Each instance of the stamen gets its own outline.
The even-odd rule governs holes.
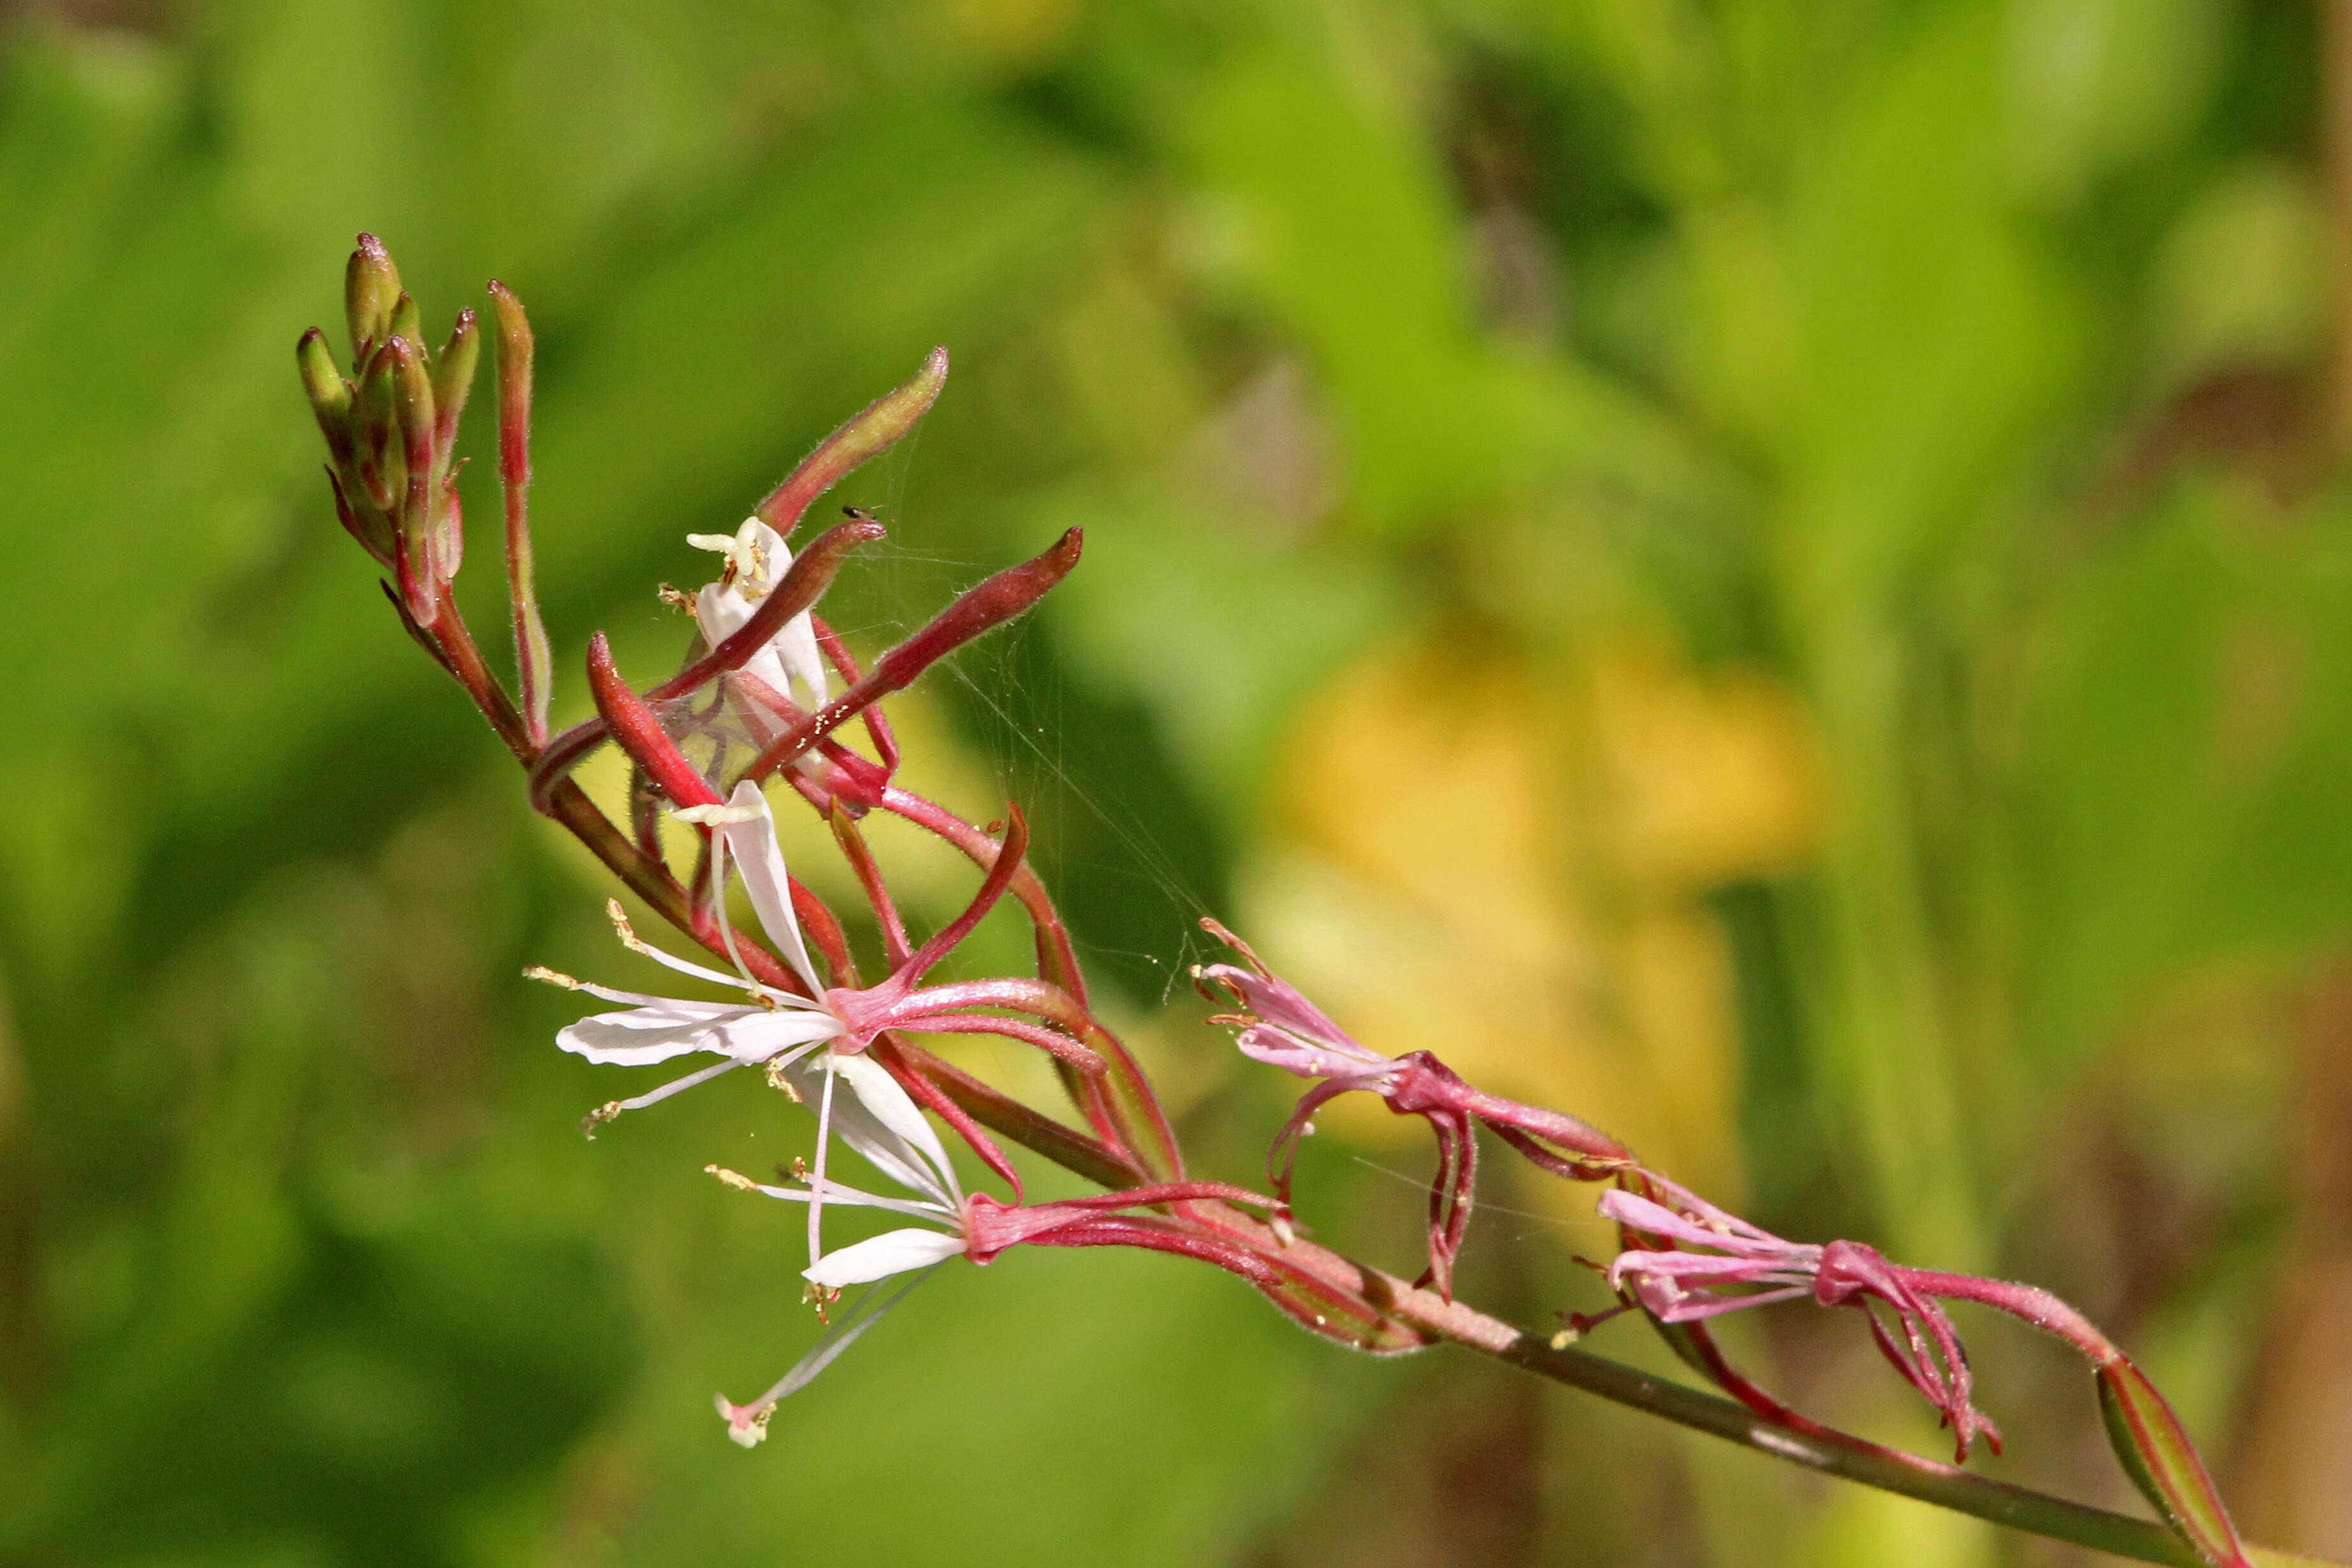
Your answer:
[[[860,1297],[852,1310],[835,1325],[783,1378],[748,1406],[737,1407],[718,1395],[718,1409],[730,1422],[731,1436],[736,1429],[764,1436],[765,1423],[777,1404],[807,1384],[938,1268],[937,1264],[913,1274],[906,1283],[886,1297],[877,1296],[878,1287],[869,1287]],[[757,1436],[736,1438],[747,1447],[759,1439]],[[838,1289],[826,1292],[828,1301],[839,1300]]]
[[[671,814],[677,820],[698,826],[716,826],[753,820],[759,814],[750,808],[720,804],[672,807]]]
[[[522,972],[523,978],[553,984],[568,990],[579,990],[583,988],[583,983],[571,976],[542,966],[533,965],[525,968]]]
[[[611,1121],[624,1111],[643,1109],[743,1065],[740,1061],[730,1058],[672,1081],[643,1095],[625,1100],[610,1101],[589,1113],[580,1124],[584,1137],[593,1141],[596,1128]]]
[[[673,970],[715,984],[742,989],[755,1001],[766,1005],[766,994],[744,974],[729,975],[671,955],[643,941],[636,935],[618,899],[607,900],[606,911],[620,942],[627,949]]]

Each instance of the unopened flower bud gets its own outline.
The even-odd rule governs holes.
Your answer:
[[[404,295],[399,276],[382,243],[373,234],[362,233],[347,267],[345,290],[347,319],[356,369],[362,366],[374,348],[391,334],[394,303]]]
[[[2113,1447],[2125,1470],[2166,1521],[2207,1562],[2222,1568],[2246,1568],[2249,1559],[2203,1462],[2174,1412],[2142,1372],[2128,1359],[2119,1355],[2096,1369],[2101,1412]]]
[[[480,336],[475,313],[469,309],[459,310],[451,335],[432,366],[432,389],[437,414],[436,438],[438,459],[446,467],[454,442],[457,422],[469,395],[479,357]]]
[[[354,395],[351,425],[356,449],[357,474],[362,493],[351,497],[355,506],[368,503],[388,517],[394,512],[407,486],[405,447],[400,426],[396,392],[397,359],[387,342],[377,346],[362,367]]]
[[[404,482],[391,505],[401,543],[394,565],[400,591],[410,615],[422,626],[430,627],[437,617],[440,585],[447,580],[446,552],[436,538],[439,523],[434,456],[434,405],[430,377],[421,349],[407,336],[395,332],[380,352],[377,362],[384,367],[394,407],[393,440],[402,454]]]
[[[349,447],[348,424],[354,388],[341,377],[321,331],[313,327],[303,334],[298,344],[298,364],[307,394],[331,452]]]
[[[826,437],[754,510],[754,517],[789,536],[812,501],[853,470],[898,442],[914,428],[938,398],[948,374],[949,357],[944,347],[933,349],[911,380],[880,397]]]
[[[417,451],[415,442],[420,435],[429,441],[435,420],[435,401],[432,377],[419,340],[397,332],[386,342],[383,356],[389,369],[398,422],[412,456]]]
[[[425,343],[421,310],[413,297],[404,291],[397,294],[389,312],[389,334],[405,339],[422,354]]]

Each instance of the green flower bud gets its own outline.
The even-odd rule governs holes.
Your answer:
[[[425,353],[425,340],[422,326],[421,310],[412,297],[404,291],[396,295],[389,312],[389,331],[392,335],[405,339],[421,360]]]
[[[381,242],[372,234],[362,233],[346,268],[345,302],[355,369],[359,368],[392,331],[391,321],[394,301],[403,295],[398,273]]]
[[[447,465],[460,416],[469,397],[482,343],[475,313],[468,308],[459,310],[451,334],[433,365],[432,390],[437,413],[436,458],[443,468]]]
[[[339,465],[348,460],[351,447],[350,417],[354,388],[339,373],[322,332],[314,327],[304,333],[298,344],[298,365],[306,392],[331,451]]]
[[[406,447],[400,425],[395,388],[398,357],[392,351],[392,340],[378,345],[362,370],[354,399],[352,420],[357,474],[362,493],[352,497],[354,506],[369,502],[384,514],[395,513],[407,485]]]

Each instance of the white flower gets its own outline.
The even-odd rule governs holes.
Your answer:
[[[767,805],[756,784],[740,784],[730,805],[678,813],[715,828],[712,886],[720,890],[719,918],[730,949],[734,938],[725,923],[723,896],[728,860],[733,860],[769,940],[807,985],[808,996],[754,983],[740,964],[732,976],[669,954],[636,939],[614,902],[610,907],[625,944],[669,968],[712,984],[750,992],[749,1004],[673,998],[611,989],[535,968],[530,975],[627,1005],[626,1011],[602,1013],[569,1026],[556,1036],[560,1047],[602,1065],[645,1066],[702,1052],[723,1059],[642,1096],[613,1102],[593,1114],[591,1124],[652,1104],[742,1065],[763,1064],[779,1072],[846,1030],[844,1022],[818,998],[824,994],[792,912],[787,875]]]
[[[810,1279],[835,1289],[841,1281],[817,1278],[824,1260],[821,1210],[836,1185],[826,1179],[830,1145],[836,1136],[890,1178],[956,1213],[961,1204],[948,1157],[919,1107],[886,1069],[859,1054],[819,1047],[847,1034],[847,1026],[824,997],[791,907],[791,886],[768,804],[756,784],[740,782],[728,805],[681,808],[673,815],[712,830],[714,911],[720,933],[738,967],[733,976],[667,954],[635,938],[614,904],[612,910],[626,944],[669,967],[706,981],[749,991],[751,1004],[706,1002],[616,991],[539,970],[533,975],[631,1006],[582,1020],[558,1033],[559,1047],[600,1064],[638,1066],[694,1053],[713,1054],[723,1059],[643,1095],[608,1103],[587,1119],[591,1128],[745,1065],[764,1064],[771,1080],[817,1110],[818,1130],[809,1201]],[[765,934],[809,990],[805,996],[752,981],[737,951],[725,911],[724,890],[730,868],[740,878]]]
[[[782,536],[757,518],[747,519],[735,535],[688,534],[688,544],[723,553],[728,561],[719,580],[703,587],[696,595],[694,614],[707,643],[713,647],[747,623],[791,564],[793,556]],[[809,613],[795,614],[740,669],[810,712],[822,708],[830,697],[827,667],[817,644]]]

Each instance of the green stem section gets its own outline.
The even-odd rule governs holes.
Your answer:
[[[1793,1432],[1763,1421],[1739,1405],[1572,1348],[1555,1349],[1535,1335],[1517,1334],[1506,1343],[1475,1343],[1470,1347],[1534,1373],[1808,1468],[2019,1530],[2139,1561],[2202,1568],[2202,1561],[2179,1537],[2162,1525],[2042,1494],[1946,1467],[1924,1468],[1824,1437]]]
[[[1547,1341],[1496,1324],[1511,1338],[1501,1343],[1476,1342],[1453,1334],[1446,1336],[1527,1371],[1809,1468],[2019,1530],[2138,1561],[2202,1568],[2202,1561],[2179,1536],[2158,1523],[2071,1501],[1927,1461],[1906,1461],[1874,1451],[1858,1440],[1801,1435],[1765,1423],[1738,1405],[1571,1348],[1554,1349]],[[2323,1561],[2252,1545],[2245,1549],[2255,1564],[2332,1566]]]

